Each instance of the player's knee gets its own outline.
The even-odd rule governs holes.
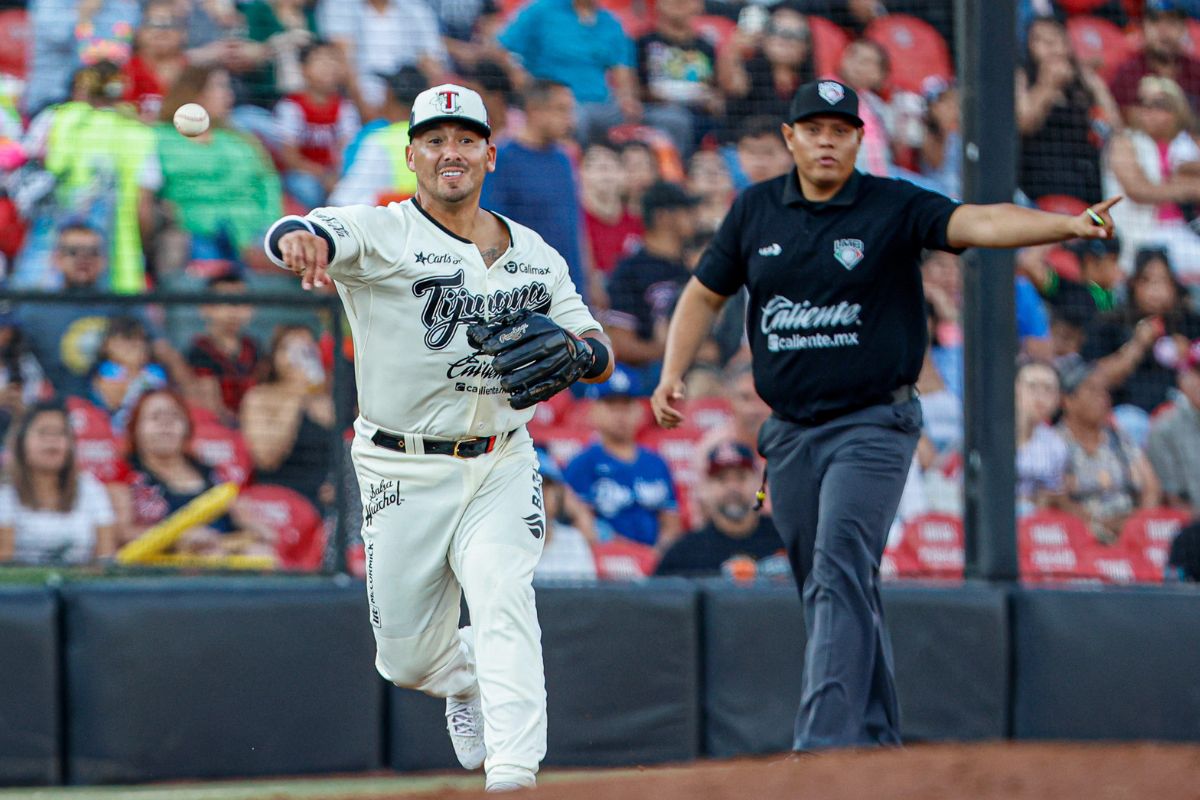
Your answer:
[[[427,656],[410,647],[404,646],[389,646],[381,643],[377,651],[376,662],[376,669],[384,679],[402,688],[422,689],[438,666]]]

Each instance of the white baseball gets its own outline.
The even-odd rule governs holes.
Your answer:
[[[183,105],[175,112],[173,121],[176,128],[181,134],[191,137],[197,136],[203,133],[209,128],[210,120],[208,113],[201,105],[194,103],[188,103]]]

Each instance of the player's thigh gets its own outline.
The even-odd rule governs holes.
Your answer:
[[[522,430],[517,432],[498,454],[497,460],[480,483],[474,495],[467,503],[453,543],[451,561],[461,578],[467,560],[487,565],[487,572],[495,577],[529,583],[543,547],[546,527],[541,480],[537,459],[527,433]]]
[[[387,450],[357,438],[352,447],[352,458],[359,481],[363,515],[362,537],[364,541],[367,587],[372,626],[391,638],[417,635],[448,614],[457,614],[460,588],[447,560],[454,529],[460,515],[463,490],[462,469],[453,460],[442,456],[406,455]]]

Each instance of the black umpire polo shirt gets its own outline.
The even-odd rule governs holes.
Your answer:
[[[876,177],[855,171],[837,194],[823,204],[804,199],[795,169],[787,174],[749,187],[735,202],[694,273],[697,279],[712,291],[729,297],[745,284],[749,291],[747,324],[757,391],[780,418],[808,425],[875,404],[890,402],[893,390],[917,382],[927,343],[925,308],[919,265],[923,248],[958,252],[947,242],[947,225],[959,203],[903,180]]]

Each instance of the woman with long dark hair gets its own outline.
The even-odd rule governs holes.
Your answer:
[[[110,498],[103,485],[88,473],[79,471],[75,456],[75,441],[65,407],[55,402],[42,401],[31,405],[10,431],[8,448],[9,458],[5,485],[0,486],[0,560],[30,564],[63,563],[81,564],[112,554],[116,539],[115,518]]]
[[[1096,359],[1111,389],[1113,404],[1120,413],[1122,406],[1133,406],[1148,414],[1167,400],[1168,392],[1175,387],[1176,370],[1191,341],[1200,337],[1200,317],[1188,307],[1188,292],[1175,275],[1167,251],[1160,249],[1143,249],[1136,254],[1134,271],[1128,285],[1128,299],[1124,305],[1095,319],[1089,327],[1082,355],[1086,361]]]
[[[1100,139],[1094,134],[1093,115],[1110,128],[1119,126],[1119,112],[1108,89],[1096,73],[1076,60],[1064,25],[1053,18],[1036,19],[1029,27],[1024,64],[1017,71],[1017,119],[1021,140],[1019,186],[1033,201],[1048,195],[1068,195],[1086,201],[1101,196],[1100,171]]]
[[[781,120],[787,116],[791,99],[799,87],[815,78],[814,53],[811,31],[806,16],[792,8],[782,5],[772,10],[766,29],[758,33],[740,29],[718,56],[718,77],[720,86],[726,97],[727,131],[736,130],[739,121],[755,116],[768,116]]]

